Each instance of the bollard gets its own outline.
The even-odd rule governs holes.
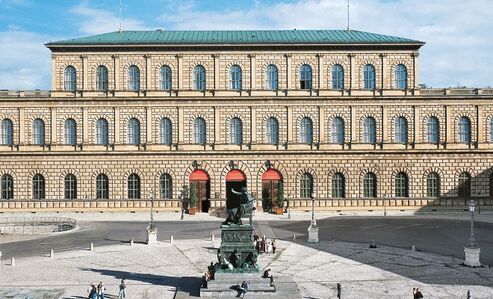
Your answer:
[[[1,262],[2,252],[0,250],[0,265],[1,267]]]
[[[170,237],[170,243],[173,243],[174,242],[174,238],[172,234]]]
[[[133,237],[130,241],[130,246],[133,246],[134,244],[134,242]]]
[[[377,245],[375,241],[373,239],[370,243],[369,249],[370,248],[377,248]]]
[[[296,240],[296,235],[293,235],[293,240]]]
[[[215,241],[215,237],[213,233],[211,233],[210,238],[210,239],[213,243]]]
[[[15,259],[13,256],[11,259],[11,266],[15,266]]]
[[[94,245],[91,241],[90,246],[90,251],[94,251]]]
[[[50,258],[54,258],[54,251],[52,248],[50,251]]]
[[[412,249],[411,247],[412,253],[414,253],[416,252],[416,248],[415,245],[412,245]]]

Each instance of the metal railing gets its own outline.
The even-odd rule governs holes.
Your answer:
[[[61,232],[70,230],[76,228],[76,220],[72,218],[62,217],[0,217],[0,234],[33,234],[44,233]]]

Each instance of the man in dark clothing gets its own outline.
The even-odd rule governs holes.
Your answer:
[[[424,298],[422,293],[420,292],[419,288],[413,288],[413,298],[416,299],[422,299]]]
[[[239,293],[237,297],[239,297],[244,298],[244,297],[248,290],[248,283],[245,281],[243,281],[241,285],[238,287]]]

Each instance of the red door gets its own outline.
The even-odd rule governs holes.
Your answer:
[[[265,208],[271,209],[277,207],[277,200],[279,192],[279,183],[282,182],[282,177],[278,170],[270,169],[264,173],[262,177],[262,199],[267,201],[271,205]]]
[[[203,170],[196,170],[191,173],[189,180],[190,180],[190,188],[193,184],[196,190],[197,204],[197,210],[203,212],[208,212],[210,205],[210,180],[208,174]]]

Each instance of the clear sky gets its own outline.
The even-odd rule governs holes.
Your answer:
[[[427,42],[421,51],[420,82],[433,87],[454,87],[458,86],[479,87],[493,86],[493,0],[351,0],[351,28],[359,30],[411,38]],[[46,42],[113,31],[119,28],[119,0],[0,0],[0,89],[50,89],[50,51],[43,46]],[[123,30],[188,29],[345,29],[347,25],[346,0],[123,0]]]

